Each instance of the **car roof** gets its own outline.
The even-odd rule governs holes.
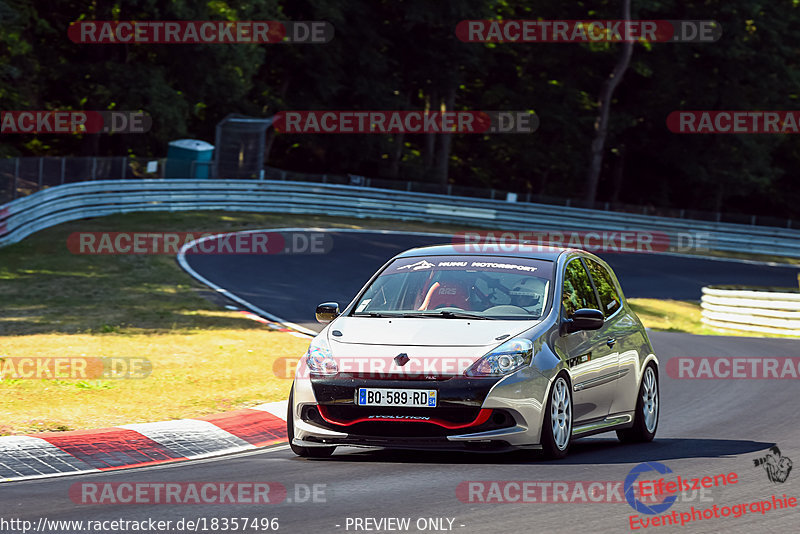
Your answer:
[[[461,245],[445,244],[421,247],[408,250],[397,255],[396,258],[427,256],[501,256],[527,258],[550,261],[556,261],[561,254],[568,251],[578,252],[578,249],[540,246],[533,243],[527,244],[530,250],[526,250],[526,243],[521,243],[522,250],[517,251],[509,250],[509,244],[478,243],[474,245],[470,244]],[[479,250],[471,250],[476,248]]]

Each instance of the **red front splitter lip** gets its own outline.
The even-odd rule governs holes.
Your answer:
[[[438,419],[419,420],[415,419],[400,419],[388,417],[365,417],[346,421],[336,420],[326,413],[325,405],[318,405],[318,409],[321,417],[328,423],[340,426],[350,426],[364,422],[391,422],[414,423],[424,423],[433,424],[451,430],[478,426],[488,421],[493,411],[492,409],[481,409],[478,415],[473,421],[466,423],[453,423]]]

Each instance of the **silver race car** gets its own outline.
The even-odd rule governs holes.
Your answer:
[[[456,244],[413,249],[398,255],[385,264],[342,311],[335,302],[318,305],[315,317],[327,325],[315,338],[299,363],[289,399],[287,426],[291,449],[300,456],[327,457],[338,445],[399,448],[498,451],[513,449],[539,449],[552,459],[566,456],[573,439],[614,430],[622,441],[651,441],[656,433],[659,415],[658,362],[642,323],[626,302],[612,269],[598,257],[580,250],[519,245],[512,251],[471,251]]]

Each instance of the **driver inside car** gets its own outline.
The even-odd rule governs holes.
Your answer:
[[[540,315],[542,311],[542,302],[541,298],[544,292],[544,283],[541,281],[532,277],[525,277],[516,283],[509,293],[510,299],[510,303],[515,306],[522,308],[529,313],[533,315]]]

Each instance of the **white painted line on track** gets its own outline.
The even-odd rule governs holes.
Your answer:
[[[345,228],[301,227],[287,227],[283,228],[268,228],[244,230],[217,234],[200,238],[184,245],[178,253],[177,260],[180,266],[191,276],[202,283],[257,314],[261,316],[307,336],[315,337],[317,332],[286,320],[265,310],[234,294],[204,277],[190,267],[186,259],[186,251],[198,244],[221,238],[226,235],[234,235],[240,233],[282,232],[325,232],[348,233],[366,233],[440,237],[452,239],[456,234],[433,232]],[[682,258],[768,266],[800,269],[800,265],[756,260],[687,254],[672,252],[660,252],[655,254]],[[486,232],[492,230],[480,230]]]
[[[227,298],[236,302],[248,309],[265,318],[312,337],[317,335],[317,332],[288,321],[270,313],[252,304],[246,300],[230,292],[226,289],[205,278],[193,269],[191,267],[186,260],[186,251],[197,244],[212,240],[217,239],[229,234],[262,232],[276,230],[245,230],[247,231],[233,232],[225,234],[217,234],[205,237],[189,242],[182,247],[177,256],[177,260],[180,266],[191,276],[205,285],[213,289]],[[284,231],[297,231],[297,229],[281,229]]]

